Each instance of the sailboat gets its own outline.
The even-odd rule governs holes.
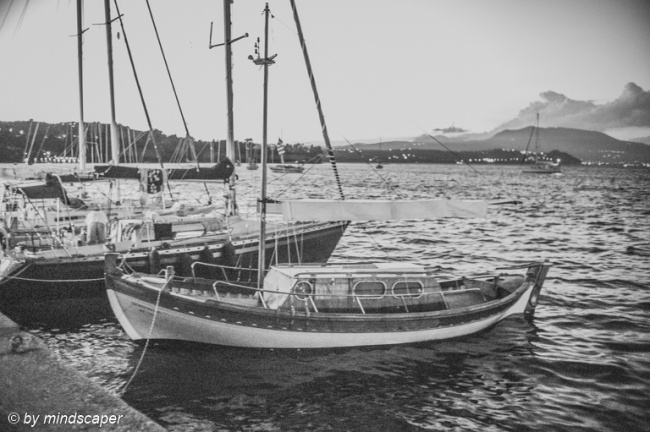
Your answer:
[[[285,146],[284,142],[280,138],[278,141],[277,148],[281,159],[281,163],[270,167],[270,170],[276,173],[302,173],[304,170],[304,166],[300,165],[285,164],[284,160]]]
[[[250,170],[256,170],[258,169],[258,165],[255,159],[255,151],[253,142],[251,140],[247,140],[246,145],[246,149],[247,169]]]
[[[460,337],[486,330],[511,315],[533,313],[550,265],[542,263],[531,263],[489,276],[449,278],[439,275],[433,267],[399,262],[343,265],[273,265],[267,272],[263,258],[264,251],[261,247],[258,269],[241,269],[218,265],[196,264],[190,277],[178,277],[172,267],[167,268],[164,275],[140,274],[118,264],[116,254],[107,254],[105,276],[107,296],[114,313],[127,334],[134,340],[150,339],[177,340],[249,348],[332,348],[416,343]],[[485,217],[487,203],[483,201],[437,200],[387,201],[349,200],[312,200],[284,200],[281,205],[285,221],[392,220],[449,217]],[[291,0],[300,40],[307,58],[295,3]],[[262,156],[262,206],[266,202],[264,182],[266,163]],[[265,8],[267,36],[269,8]],[[209,269],[214,274],[209,277],[202,275]],[[267,146],[265,133],[262,152]],[[264,218],[260,232],[264,232]],[[267,75],[265,63],[265,90]]]
[[[559,160],[555,162],[547,160],[541,159],[539,155],[539,113],[537,113],[535,125],[530,133],[535,135],[535,144],[534,161],[533,165],[526,166],[523,170],[522,173],[545,174],[554,174],[562,172],[561,165]]]
[[[509,316],[534,313],[549,266],[540,262],[507,268],[483,277],[464,276],[452,278],[440,275],[435,267],[401,262],[348,265],[331,264],[317,265],[272,265],[259,285],[254,274],[242,280],[235,269],[216,265],[196,267],[192,277],[178,277],[170,266],[164,275],[148,275],[130,271],[116,264],[116,255],[108,254],[106,261],[106,291],[112,308],[122,327],[133,340],[153,339],[186,341],[249,348],[330,348],[418,343],[461,337],[487,330]],[[283,214],[286,219],[353,220],[379,219],[383,220],[482,215],[487,207],[483,202],[442,201],[378,202],[333,201],[283,201]],[[209,267],[218,276],[206,277],[200,275],[199,270]]]
[[[255,221],[244,218],[238,213],[235,178],[233,163],[235,151],[233,116],[230,17],[230,0],[224,0],[227,102],[228,114],[227,158],[222,162],[228,166],[220,180],[227,182],[228,193],[224,214],[203,219],[184,215],[182,211],[171,209],[171,213],[157,212],[150,219],[128,218],[116,220],[110,242],[103,244],[84,244],[34,251],[22,247],[3,251],[0,260],[0,300],[17,301],[27,297],[36,298],[90,296],[103,294],[104,255],[108,252],[117,252],[125,265],[137,271],[155,273],[172,264],[180,273],[191,274],[191,262],[218,263],[241,267],[258,265],[259,250],[268,251],[263,261],[267,266],[272,262],[326,262],[349,224],[345,221],[281,223],[269,225],[261,236]],[[112,167],[117,173],[123,167]]]

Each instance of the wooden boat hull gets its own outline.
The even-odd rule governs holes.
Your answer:
[[[466,336],[489,329],[508,316],[534,310],[548,267],[542,267],[536,280],[527,280],[508,296],[488,303],[451,310],[411,313],[371,314],[330,313],[326,314],[302,311],[276,310],[230,303],[202,296],[178,295],[161,289],[164,279],[126,277],[118,272],[106,270],[106,289],[110,304],[120,323],[133,340],[152,339],[179,340],[238,347],[263,348],[329,348],[405,344],[441,340]]]
[[[107,250],[100,244],[91,249],[79,248],[80,253],[75,256],[62,256],[52,259],[2,257],[0,264],[0,301],[14,301],[29,298],[55,298],[104,295],[104,257]],[[156,273],[167,266],[174,266],[178,274],[189,276],[191,271],[188,267],[191,262],[205,260],[207,248],[214,261],[226,265],[238,265],[245,268],[257,268],[259,240],[256,234],[229,241],[226,235],[215,235],[188,239],[173,248],[165,249],[164,245],[156,244],[159,261],[154,269],[151,265],[152,257],[149,247],[129,251],[127,242],[117,250],[134,271]],[[326,262],[336,247],[347,226],[346,222],[333,223],[317,223],[301,225],[294,229],[268,234],[266,241],[266,263]]]

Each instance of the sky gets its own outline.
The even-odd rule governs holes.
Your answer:
[[[335,142],[410,138],[454,125],[476,134],[531,125],[538,111],[542,128],[564,126],[604,131],[618,138],[650,137],[650,1],[640,0],[296,0],[331,140]],[[76,0],[0,0],[0,120],[79,121],[79,97],[76,28]],[[150,5],[191,136],[203,140],[226,138],[225,62],[223,46],[209,49],[210,26],[213,21],[212,45],[223,41],[223,2],[218,0],[150,0]],[[269,70],[269,108],[268,141],[322,143],[321,128],[288,0],[270,1],[269,53],[278,55]],[[117,0],[153,127],[167,134],[185,135],[185,128],[173,94],[145,0]],[[233,44],[234,109],[235,139],[262,142],[263,71],[246,57],[253,55],[256,38],[264,36],[263,0],[235,0],[232,6],[233,37],[251,35]],[[84,0],[84,120],[110,122],[110,112],[105,29],[103,0]],[[117,122],[141,130],[148,128],[127,55],[124,34],[117,21],[113,26],[116,86]]]

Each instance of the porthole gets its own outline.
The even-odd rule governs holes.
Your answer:
[[[422,295],[423,291],[423,284],[419,281],[400,281],[395,283],[392,287],[392,294],[397,297],[400,296],[418,297]]]
[[[386,284],[381,281],[360,281],[355,284],[353,288],[354,295],[360,296],[368,298],[380,298],[384,296],[386,292]]]

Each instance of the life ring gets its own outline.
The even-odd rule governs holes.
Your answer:
[[[307,301],[309,296],[314,292],[313,286],[310,282],[306,281],[299,281],[294,288],[294,292],[297,299],[303,301]]]

